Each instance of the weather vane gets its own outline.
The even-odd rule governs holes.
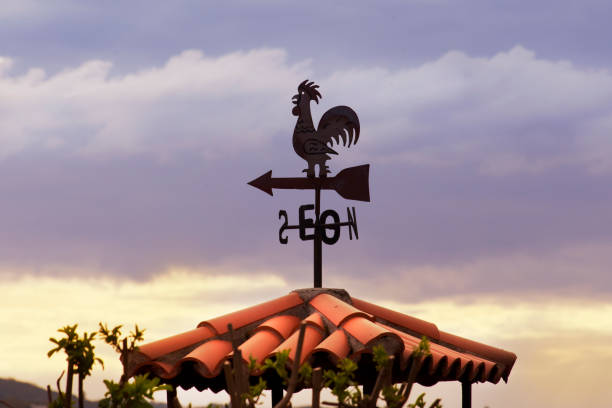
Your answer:
[[[298,85],[298,94],[293,97],[293,115],[298,116],[293,135],[293,147],[296,153],[308,163],[308,168],[304,170],[306,177],[284,178],[272,178],[272,170],[247,183],[273,196],[273,189],[310,189],[315,191],[315,203],[299,206],[299,225],[289,225],[287,211],[279,210],[279,219],[284,219],[279,231],[279,240],[281,244],[288,244],[288,239],[285,235],[287,229],[299,229],[300,240],[314,240],[314,288],[322,288],[322,244],[334,245],[339,239],[341,227],[347,227],[351,241],[354,233],[356,240],[358,236],[355,208],[347,208],[347,221],[342,222],[338,213],[330,208],[321,213],[321,190],[334,190],[345,199],[369,202],[369,164],[362,165],[341,170],[335,177],[329,177],[330,170],[326,162],[331,159],[330,154],[339,154],[331,148],[334,141],[348,147],[357,143],[360,131],[359,119],[353,109],[347,106],[334,106],[322,115],[316,130],[311,116],[310,103],[314,100],[317,104],[321,95],[318,90],[319,86],[306,80]],[[307,217],[307,212],[314,210],[314,218]],[[318,166],[318,177],[315,173]],[[327,223],[328,218],[333,222]]]

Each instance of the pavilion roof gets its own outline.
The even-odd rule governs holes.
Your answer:
[[[435,324],[352,297],[342,289],[303,289],[258,305],[199,323],[195,329],[144,345],[127,356],[127,369],[130,376],[147,372],[186,389],[194,386],[201,390],[208,388],[217,391],[225,388],[222,364],[232,356],[232,344],[228,327],[230,322],[244,358],[254,357],[259,363],[279,351],[290,349],[289,360],[293,361],[297,344],[300,321],[306,323],[302,360],[309,361],[311,365],[331,368],[342,358],[361,359],[357,379],[360,383],[372,377],[372,348],[379,343],[391,354],[396,355],[393,377],[399,379],[404,378],[412,363],[412,351],[424,335],[429,339],[431,353],[421,366],[417,379],[422,385],[432,385],[439,381],[487,382],[496,383],[501,379],[507,380],[516,358],[514,353],[438,330]],[[251,373],[260,376],[266,373]]]

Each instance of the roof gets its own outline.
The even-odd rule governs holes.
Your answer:
[[[346,291],[339,289],[300,289],[278,298],[255,306],[199,323],[195,329],[144,345],[127,355],[127,371],[130,376],[148,372],[168,382],[186,389],[194,386],[201,390],[209,388],[216,392],[226,387],[221,365],[232,356],[232,346],[227,324],[232,323],[235,337],[245,359],[253,357],[260,363],[277,352],[289,349],[289,364],[293,361],[301,322],[306,322],[302,361],[309,361],[311,365],[332,368],[341,359],[347,357],[360,362],[356,380],[362,383],[373,377],[372,348],[379,344],[396,357],[392,376],[399,381],[406,376],[412,362],[412,351],[424,335],[430,340],[431,355],[426,358],[419,371],[417,381],[424,385],[432,385],[439,381],[497,382],[501,379],[507,380],[516,358],[514,353],[441,331],[432,323],[391,310],[350,296]],[[266,373],[250,373],[255,376]]]

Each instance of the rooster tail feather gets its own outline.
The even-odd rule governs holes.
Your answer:
[[[349,147],[353,144],[357,144],[360,129],[359,120],[354,110],[347,106],[336,106],[324,113],[319,122],[317,133],[318,138],[325,143],[335,140],[338,145],[341,138],[343,145]]]

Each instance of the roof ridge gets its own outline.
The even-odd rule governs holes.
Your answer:
[[[302,300],[307,304],[315,297],[323,293],[331,295],[351,305],[352,305],[352,299],[348,292],[344,289],[336,288],[303,288],[294,290],[290,293],[295,293],[299,295]]]

